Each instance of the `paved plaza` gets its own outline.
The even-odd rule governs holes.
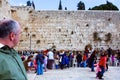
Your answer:
[[[64,70],[58,69],[59,70],[52,69],[54,70],[49,70],[42,75],[36,75],[34,72],[28,73],[28,79],[31,80],[100,80],[96,78],[96,73],[95,72],[91,72],[90,69],[91,68],[80,68],[74,67],[76,68],[62,69]],[[120,80],[120,74],[119,76],[120,71],[120,67],[109,67],[109,70],[106,72],[105,73],[103,78],[105,79],[103,80]]]

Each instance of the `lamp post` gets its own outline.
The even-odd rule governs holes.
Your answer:
[[[30,33],[30,52],[31,50],[31,31]]]
[[[31,52],[31,32],[28,33],[29,41],[29,48]]]

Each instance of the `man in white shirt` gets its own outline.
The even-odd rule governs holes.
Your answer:
[[[51,49],[49,49],[47,54],[48,56],[48,64],[47,65],[48,69],[53,69],[54,58],[54,54]]]

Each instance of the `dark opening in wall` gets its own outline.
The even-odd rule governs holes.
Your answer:
[[[39,44],[40,42],[40,40],[38,40],[37,39],[36,44]]]
[[[32,37],[35,38],[37,36],[34,34],[32,34]]]
[[[66,37],[67,37],[67,34],[63,35]]]
[[[72,31],[71,34],[72,35],[75,33]]]
[[[20,40],[20,42],[23,42],[23,40]]]
[[[70,14],[70,12],[67,13]]]
[[[32,13],[32,10],[30,10],[29,13]]]
[[[27,32],[28,30],[27,26],[26,28],[25,26],[24,31]]]
[[[61,32],[61,29],[59,29],[59,32]]]
[[[11,10],[12,13],[15,13],[17,11],[15,10]]]
[[[86,24],[86,27],[90,26],[88,25],[90,24]]]
[[[111,18],[108,18],[108,21],[111,21]]]
[[[65,31],[68,32],[68,30]]]
[[[49,18],[51,16],[47,16],[44,18]]]

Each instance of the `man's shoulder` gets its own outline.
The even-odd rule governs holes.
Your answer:
[[[6,54],[0,51],[0,59],[7,57],[6,56]]]
[[[3,61],[8,59],[9,57],[7,54],[0,52],[0,61]]]

